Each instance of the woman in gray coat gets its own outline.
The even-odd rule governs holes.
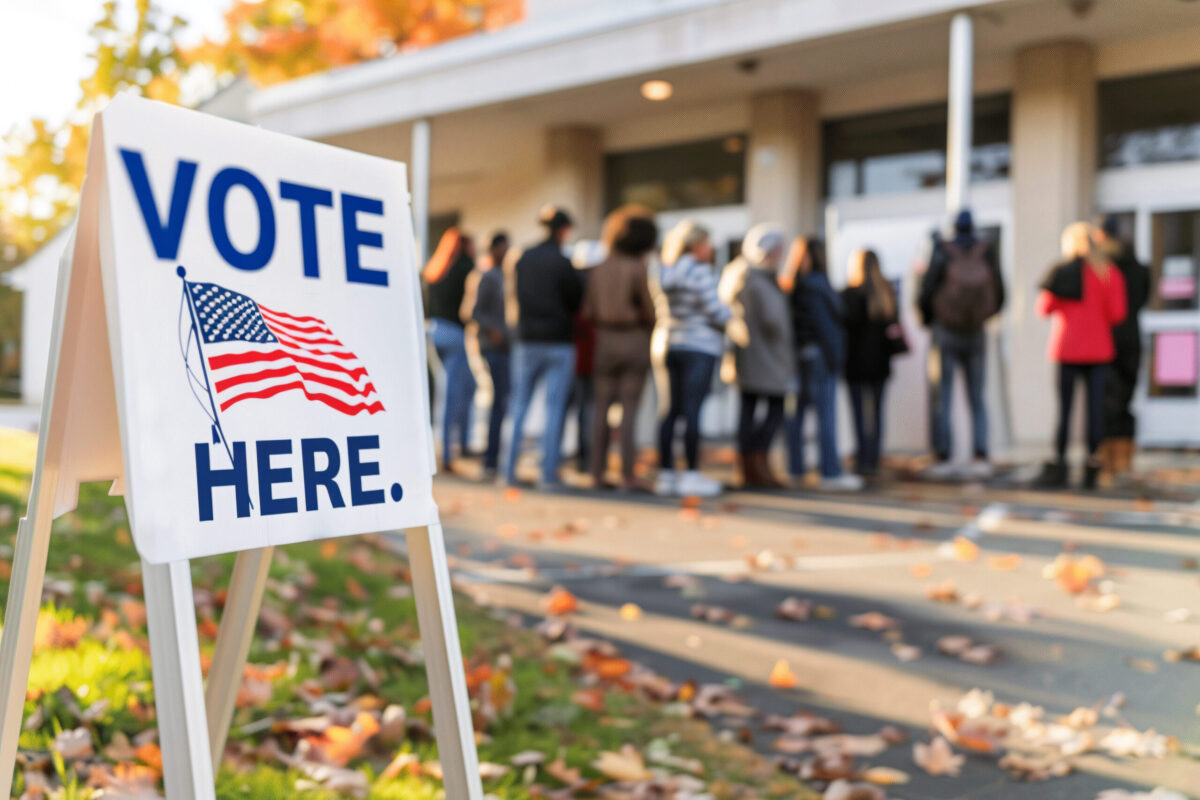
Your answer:
[[[735,297],[734,312],[741,323],[733,325],[731,336],[735,343],[735,361],[741,405],[738,432],[739,456],[745,486],[752,488],[781,488],[784,484],[772,474],[768,457],[771,444],[782,422],[785,396],[794,382],[793,340],[789,304],[777,281],[777,272],[782,262],[787,239],[783,231],[773,225],[761,224],[750,230],[743,242],[742,255],[746,268],[741,286]]]

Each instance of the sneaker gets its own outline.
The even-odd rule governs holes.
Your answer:
[[[936,463],[925,469],[922,474],[925,479],[935,481],[946,481],[953,480],[959,477],[959,471],[957,466],[951,460],[944,460]]]
[[[654,493],[659,496],[667,497],[676,495],[679,481],[679,474],[674,470],[663,469],[659,471],[654,488]]]
[[[860,491],[864,485],[863,479],[859,476],[847,473],[834,477],[822,478],[819,485],[822,490],[834,492],[849,492]]]
[[[977,458],[972,461],[966,468],[964,472],[970,478],[976,480],[987,480],[993,477],[994,469],[991,463],[987,459]]]
[[[684,496],[713,497],[722,493],[723,487],[720,482],[697,471],[689,470],[683,472],[678,478],[675,488],[677,494]]]

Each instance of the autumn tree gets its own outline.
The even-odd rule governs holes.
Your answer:
[[[152,0],[135,0],[133,27],[121,28],[117,1],[104,2],[101,17],[92,27],[91,73],[81,81],[77,108],[60,124],[37,118],[5,135],[0,154],[0,273],[25,260],[74,218],[84,175],[92,114],[118,92],[130,91],[168,102],[177,102],[179,65],[174,41],[185,20],[163,13]],[[14,354],[20,331],[20,306],[18,294],[0,284],[0,380],[9,378],[16,368]]]
[[[499,28],[523,18],[525,0],[235,0],[225,15],[225,40],[208,41],[186,53],[189,62],[211,65],[220,74],[246,74],[259,85],[275,83],[413,48],[419,48],[467,34]]]

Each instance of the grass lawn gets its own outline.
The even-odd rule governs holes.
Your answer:
[[[221,798],[329,798],[349,795],[392,800],[430,800],[443,796],[416,620],[406,566],[390,552],[383,537],[357,537],[278,549],[217,788]],[[661,797],[719,798],[808,797],[812,793],[745,748],[721,740],[691,713],[687,701],[695,687],[671,685],[626,660],[603,643],[565,642],[550,644],[460,597],[457,608],[486,790],[496,798],[632,797],[657,782]],[[160,791],[161,754],[156,745],[152,682],[139,568],[121,498],[108,498],[105,485],[86,485],[81,491],[78,510],[55,522],[47,578],[47,601],[40,618],[13,794],[67,798],[150,798]],[[6,593],[18,516],[24,510],[35,444],[29,435],[0,430],[0,590]],[[233,558],[222,557],[193,561],[202,658],[210,657]]]

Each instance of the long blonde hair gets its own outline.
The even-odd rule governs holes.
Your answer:
[[[699,244],[711,236],[708,230],[690,220],[683,220],[678,223],[665,235],[661,253],[661,262],[667,266],[672,266],[685,254],[690,252]]]
[[[873,250],[865,249],[852,252],[848,267],[847,286],[864,286],[866,290],[869,317],[879,320],[890,320],[895,318],[897,310],[897,302],[893,286],[883,275],[877,254]]]
[[[1092,227],[1088,222],[1080,221],[1068,225],[1062,233],[1060,243],[1062,257],[1066,260],[1080,259],[1089,260],[1094,252],[1094,232]]]

